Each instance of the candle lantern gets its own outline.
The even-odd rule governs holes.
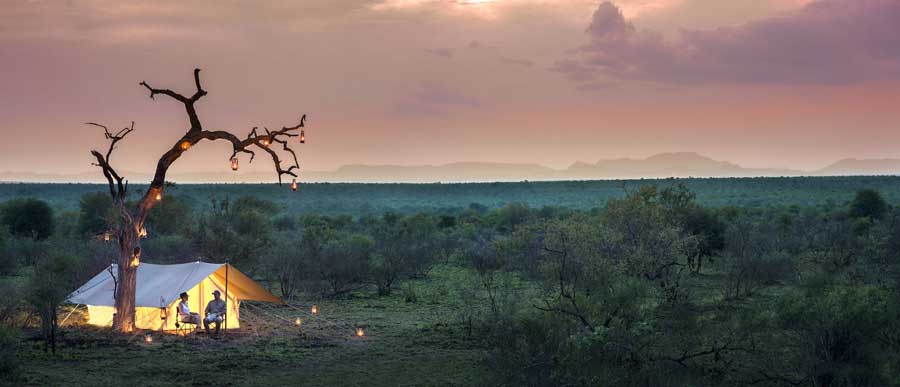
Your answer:
[[[300,327],[301,327],[302,323],[301,319],[299,318],[297,318],[294,323],[295,323],[295,326]]]
[[[233,171],[237,171],[239,168],[239,163],[237,158],[235,157],[231,159],[231,168]]]
[[[361,337],[362,337],[366,334],[365,333],[362,327],[358,327],[356,330],[356,336]]]
[[[161,192],[157,192],[155,196],[155,200],[158,201],[160,201],[162,198],[162,194]]]
[[[304,130],[301,130],[301,132],[299,138],[301,144],[305,143],[305,134]]]
[[[291,182],[291,187],[292,191],[297,191],[298,187],[298,183],[297,183],[296,179],[293,179],[292,184]]]
[[[138,257],[136,256],[134,256],[131,262],[131,266],[133,267],[137,267],[140,265],[140,261]]]
[[[104,239],[104,241],[110,241],[110,234],[109,232],[105,232],[103,237]]]
[[[261,142],[262,142],[262,145],[267,146],[271,145],[270,144],[270,141],[268,137],[264,137]]]
[[[141,238],[146,238],[148,235],[146,228],[142,227],[141,228],[139,231],[138,236]]]
[[[311,314],[316,315],[318,314],[318,310],[317,305],[313,304],[311,308]]]
[[[184,140],[179,145],[181,150],[185,151],[189,149],[192,145],[190,141],[186,140]]]
[[[146,334],[144,340],[147,344],[151,344],[153,342],[153,338],[150,334]]]

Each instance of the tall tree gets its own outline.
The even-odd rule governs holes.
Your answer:
[[[141,256],[140,237],[150,210],[163,198],[167,170],[182,154],[203,140],[215,141],[222,140],[232,143],[233,151],[228,160],[233,160],[241,153],[249,154],[251,163],[255,156],[253,147],[271,155],[280,185],[284,174],[297,177],[295,170],[299,169],[299,162],[296,154],[287,141],[292,137],[300,137],[300,143],[304,142],[302,130],[306,116],[302,115],[297,125],[271,131],[267,127],[262,135],[255,126],[243,140],[226,131],[204,129],[195,109],[195,104],[208,93],[202,88],[199,75],[201,69],[194,69],[196,91],[188,97],[169,89],[154,88],[146,82],[139,83],[148,90],[152,100],[157,95],[164,95],[182,104],[188,117],[189,127],[185,134],[174,143],[172,147],[159,158],[153,178],[148,188],[137,202],[127,202],[128,182],[110,165],[110,158],[118,143],[134,130],[134,124],[113,133],[106,126],[95,123],[88,124],[102,128],[110,144],[105,154],[96,150],[90,151],[108,182],[109,190],[118,219],[114,232],[118,242],[119,252],[117,262],[117,286],[115,292],[116,317],[113,328],[124,333],[134,330],[136,272]],[[271,147],[276,143],[282,144],[282,150],[290,155],[293,163],[284,169],[278,153]]]

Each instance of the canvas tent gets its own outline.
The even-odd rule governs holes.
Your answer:
[[[208,302],[213,299],[212,291],[219,290],[227,302],[227,329],[239,328],[240,302],[246,300],[283,303],[281,299],[275,296],[248,277],[228,264],[214,264],[196,261],[192,263],[164,265],[142,263],[137,269],[135,326],[140,329],[162,330],[175,330],[176,307],[180,301],[179,296],[181,292],[188,292],[190,309],[204,317],[204,310]],[[114,277],[117,273],[117,265],[112,265],[106,270],[102,271],[70,295],[67,300],[72,303],[86,305],[89,313],[88,323],[92,325],[111,326],[114,312]]]

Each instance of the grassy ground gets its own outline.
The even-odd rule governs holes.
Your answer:
[[[142,341],[143,335],[115,335],[106,331],[77,325],[65,327],[56,355],[45,354],[37,342],[23,353],[23,379],[18,385],[49,386],[262,386],[285,385],[310,386],[464,386],[483,385],[487,372],[482,363],[485,353],[480,344],[467,336],[456,318],[461,302],[453,286],[459,286],[459,276],[469,276],[462,268],[442,267],[432,272],[428,279],[404,284],[392,296],[375,298],[370,292],[360,292],[347,299],[316,301],[321,313],[311,317],[306,311],[310,303],[297,303],[290,307],[260,309],[261,305],[243,306],[242,311],[242,329],[224,338],[216,339],[200,336],[183,338],[156,334],[151,345]],[[297,316],[304,320],[299,329],[271,314],[293,321]],[[364,327],[366,336],[354,337],[354,328]],[[416,302],[406,300],[413,294]]]

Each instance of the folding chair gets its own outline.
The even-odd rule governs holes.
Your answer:
[[[194,322],[186,321],[181,320],[180,316],[177,311],[177,306],[176,308],[175,319],[176,335],[180,335],[185,336],[196,332],[198,328],[198,324]]]

